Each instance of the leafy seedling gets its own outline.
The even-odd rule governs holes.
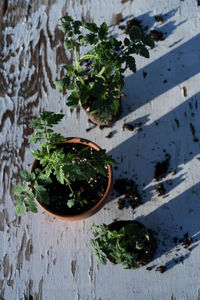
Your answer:
[[[96,257],[97,261],[105,265],[108,259],[114,263],[118,264],[122,264],[125,269],[138,268],[137,260],[139,256],[139,253],[145,249],[145,243],[149,242],[150,236],[148,230],[144,227],[139,226],[137,223],[131,223],[121,227],[119,230],[111,229],[109,225],[102,224],[97,226],[93,224],[91,227],[91,229],[95,238],[90,241],[94,256]]]
[[[46,111],[41,114],[39,118],[33,121],[30,125],[35,131],[29,139],[30,143],[36,143],[40,142],[40,148],[37,150],[31,150],[32,154],[39,163],[39,167],[32,172],[28,170],[21,170],[20,174],[25,183],[23,184],[18,184],[13,187],[12,192],[17,196],[15,209],[17,215],[24,215],[27,209],[32,212],[37,212],[37,208],[34,199],[37,198],[39,202],[43,203],[48,206],[50,198],[46,187],[52,183],[52,176],[55,176],[58,183],[66,185],[69,189],[69,199],[67,199],[66,204],[69,208],[75,206],[78,202],[83,206],[88,203],[86,199],[82,199],[80,190],[73,191],[72,186],[72,182],[79,180],[83,180],[87,181],[92,178],[95,179],[98,172],[105,176],[107,175],[105,165],[113,165],[114,161],[111,156],[107,156],[104,149],[92,151],[90,147],[85,147],[76,154],[68,152],[66,155],[64,152],[64,148],[57,145],[67,140],[66,138],[57,133],[54,133],[52,128],[61,121],[64,115]]]
[[[67,104],[70,108],[74,108],[78,105],[83,106],[89,113],[98,115],[101,122],[105,122],[112,119],[118,113],[119,107],[119,100],[122,95],[122,91],[125,85],[125,71],[129,69],[135,74],[136,68],[135,58],[131,55],[136,54],[149,58],[149,47],[154,48],[154,42],[150,35],[145,35],[137,26],[133,26],[129,32],[129,39],[127,36],[123,41],[119,41],[109,34],[108,26],[105,22],[99,27],[94,23],[84,23],[80,21],[75,21],[69,16],[65,16],[60,19],[60,28],[63,32],[65,36],[64,46],[67,51],[74,54],[74,63],[71,65],[64,65],[63,67],[66,73],[60,80],[53,81],[58,92],[64,92],[66,89],[72,91],[67,100]],[[80,56],[80,52],[85,54]],[[90,50],[86,51],[89,46]]]

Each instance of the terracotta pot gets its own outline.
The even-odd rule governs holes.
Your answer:
[[[89,210],[79,214],[75,215],[59,215],[50,211],[45,207],[36,199],[35,200],[38,206],[39,206],[49,214],[54,217],[63,220],[70,221],[81,220],[87,218],[96,213],[104,206],[108,199],[111,193],[112,186],[113,182],[113,176],[112,167],[109,165],[107,165],[108,171],[108,184],[105,192],[103,198],[102,198],[91,208]],[[67,138],[67,140],[63,143],[68,143],[83,144],[92,148],[96,150],[100,150],[101,149],[99,146],[92,142],[88,140],[80,138]],[[35,160],[34,161],[31,168],[32,173],[37,166],[38,162],[39,161]]]
[[[117,114],[112,117],[112,119],[104,122],[100,121],[98,114],[91,114],[90,111],[89,107],[83,106],[84,109],[86,113],[88,118],[92,123],[102,127],[108,127],[110,126],[118,120],[122,112],[121,99],[120,97],[119,102],[119,108]]]
[[[150,237],[150,242],[146,243],[145,248],[143,251],[139,251],[138,254],[138,258],[136,262],[138,268],[145,265],[149,263],[153,260],[157,248],[157,244],[152,231],[151,230],[146,228],[143,224],[137,221],[133,220],[124,220],[122,221],[116,221],[108,225],[109,229],[112,230],[116,230],[118,231],[123,227],[127,225],[132,223],[137,225],[141,228],[145,228],[148,230]],[[112,263],[116,264],[116,262],[111,259],[108,256],[108,258]]]

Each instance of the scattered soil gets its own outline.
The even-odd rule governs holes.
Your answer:
[[[157,30],[151,30],[150,33],[152,37],[156,42],[164,40],[163,33]]]
[[[136,262],[138,267],[144,266],[145,265],[151,262],[155,255],[156,249],[157,249],[157,245],[156,240],[155,240],[153,231],[152,231],[148,229],[149,234],[150,236],[150,240],[148,241],[146,241],[144,248],[141,250],[137,250],[138,258]],[[123,227],[131,223],[135,223],[136,224],[140,227],[142,228],[146,228],[144,225],[137,221],[128,220],[126,221],[117,221],[110,224],[109,227],[110,230],[116,230],[118,231]],[[115,264],[117,263],[108,257],[109,260]],[[130,252],[133,252],[133,251],[130,246]],[[135,250],[134,248],[134,252],[137,252]]]
[[[184,97],[187,97],[187,89],[184,85],[183,89],[183,93]]]
[[[160,266],[156,268],[156,271],[160,271],[158,272],[163,273],[166,271],[166,266]]]
[[[126,123],[124,123],[122,127],[124,131],[126,128],[127,130],[132,131],[134,130],[134,126],[130,124]]]
[[[155,15],[155,20],[158,22],[164,22],[164,19],[162,15],[157,15],[156,17]]]
[[[69,197],[70,191],[68,187],[59,183],[54,175],[51,176],[53,183],[45,186],[49,194],[50,198],[50,203],[47,207],[47,205],[41,204],[48,210],[56,214],[63,216],[72,215],[76,215],[85,212],[91,208],[101,199],[104,194],[108,184],[108,176],[104,176],[101,174],[97,174],[96,180],[92,179],[88,182],[89,181],[78,180],[72,183],[72,188],[74,191],[81,190],[82,199],[85,199],[89,202],[83,206],[79,203],[71,208],[67,207],[67,200],[71,198]],[[64,153],[74,153],[76,154],[86,146],[82,144],[67,144],[67,143],[62,145],[64,148]],[[91,148],[91,152],[98,151]]]
[[[113,131],[112,131],[106,136],[105,137],[109,139],[112,138],[115,132]]]
[[[114,184],[114,189],[118,194],[119,196],[123,196],[123,198],[120,198],[118,201],[118,207],[119,209],[128,208],[129,206],[133,209],[134,209],[142,203],[141,197],[138,192],[137,187],[137,186],[133,180],[129,180],[126,178],[120,178],[122,179],[117,179]]]
[[[132,18],[132,19],[127,21],[125,27],[123,26],[119,26],[120,29],[124,30],[125,35],[126,34],[129,34],[130,30],[132,26],[138,26],[143,33],[143,28],[141,24],[141,20],[135,19],[137,18]]]
[[[160,183],[156,189],[156,191],[158,194],[158,196],[162,196],[165,195],[166,191],[166,189],[164,187],[163,183]]]
[[[164,178],[167,174],[169,166],[170,155],[168,154],[166,154],[166,159],[161,162],[158,162],[155,167],[155,170],[154,177],[157,181],[161,178]]]

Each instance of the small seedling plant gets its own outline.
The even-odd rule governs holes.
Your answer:
[[[59,183],[66,185],[69,189],[69,196],[66,200],[66,205],[70,208],[74,206],[78,203],[82,205],[87,204],[87,199],[82,198],[81,190],[73,190],[72,183],[77,180],[83,180],[87,181],[91,179],[95,179],[98,172],[105,176],[107,175],[106,165],[113,165],[114,161],[111,156],[107,156],[104,149],[91,151],[91,147],[85,147],[78,152],[77,154],[68,152],[66,155],[63,147],[58,147],[58,145],[66,140],[66,138],[57,133],[54,133],[52,127],[60,122],[64,115],[46,111],[41,114],[39,118],[33,121],[30,125],[35,131],[29,139],[30,143],[36,143],[40,142],[40,149],[36,150],[31,150],[32,154],[39,163],[39,167],[32,172],[28,170],[21,170],[20,174],[25,183],[23,184],[18,184],[13,187],[12,192],[18,197],[15,201],[15,210],[17,215],[24,215],[27,209],[32,212],[37,212],[37,208],[34,199],[37,198],[39,202],[49,205],[50,198],[46,187],[52,183],[52,175],[54,175]]]
[[[144,226],[144,228],[135,223],[131,223],[127,225],[120,228],[120,230],[111,230],[108,225],[102,224],[97,226],[93,224],[91,227],[91,229],[95,238],[90,241],[94,256],[96,257],[97,261],[105,265],[107,262],[107,258],[111,261],[117,264],[122,264],[125,269],[137,268],[138,266],[137,261],[139,254],[144,248],[146,243],[150,240],[150,236],[148,231]]]
[[[54,82],[57,90],[61,93],[67,89],[73,91],[67,100],[67,104],[70,108],[74,108],[78,105],[85,107],[92,114],[97,114],[101,122],[109,120],[118,113],[119,105],[119,98],[123,95],[122,91],[125,85],[124,72],[128,69],[135,73],[136,67],[135,58],[131,55],[136,54],[149,58],[149,47],[154,48],[154,42],[150,35],[143,34],[138,26],[134,26],[130,29],[129,36],[122,41],[119,41],[114,37],[109,34],[108,26],[105,22],[99,27],[94,23],[84,23],[80,21],[74,21],[71,16],[66,16],[60,19],[60,28],[65,35],[64,47],[69,52],[74,54],[74,64],[70,65],[64,65],[63,68],[67,72],[61,79]],[[80,50],[85,54],[80,55]],[[88,46],[90,49],[88,52]]]

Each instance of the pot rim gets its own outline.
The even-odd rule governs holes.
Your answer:
[[[91,216],[97,212],[104,206],[108,199],[111,193],[112,186],[113,182],[113,173],[111,165],[107,165],[108,171],[108,182],[106,190],[103,197],[91,208],[88,210],[82,213],[75,215],[60,215],[52,212],[47,209],[35,198],[37,205],[49,214],[54,217],[63,220],[69,221],[82,220]],[[72,143],[76,143],[83,144],[92,148],[98,151],[99,150],[101,149],[98,145],[91,141],[84,138],[74,137],[69,137],[63,142],[59,144]],[[35,168],[35,166],[38,160],[35,159],[31,167],[31,172],[33,172]]]

